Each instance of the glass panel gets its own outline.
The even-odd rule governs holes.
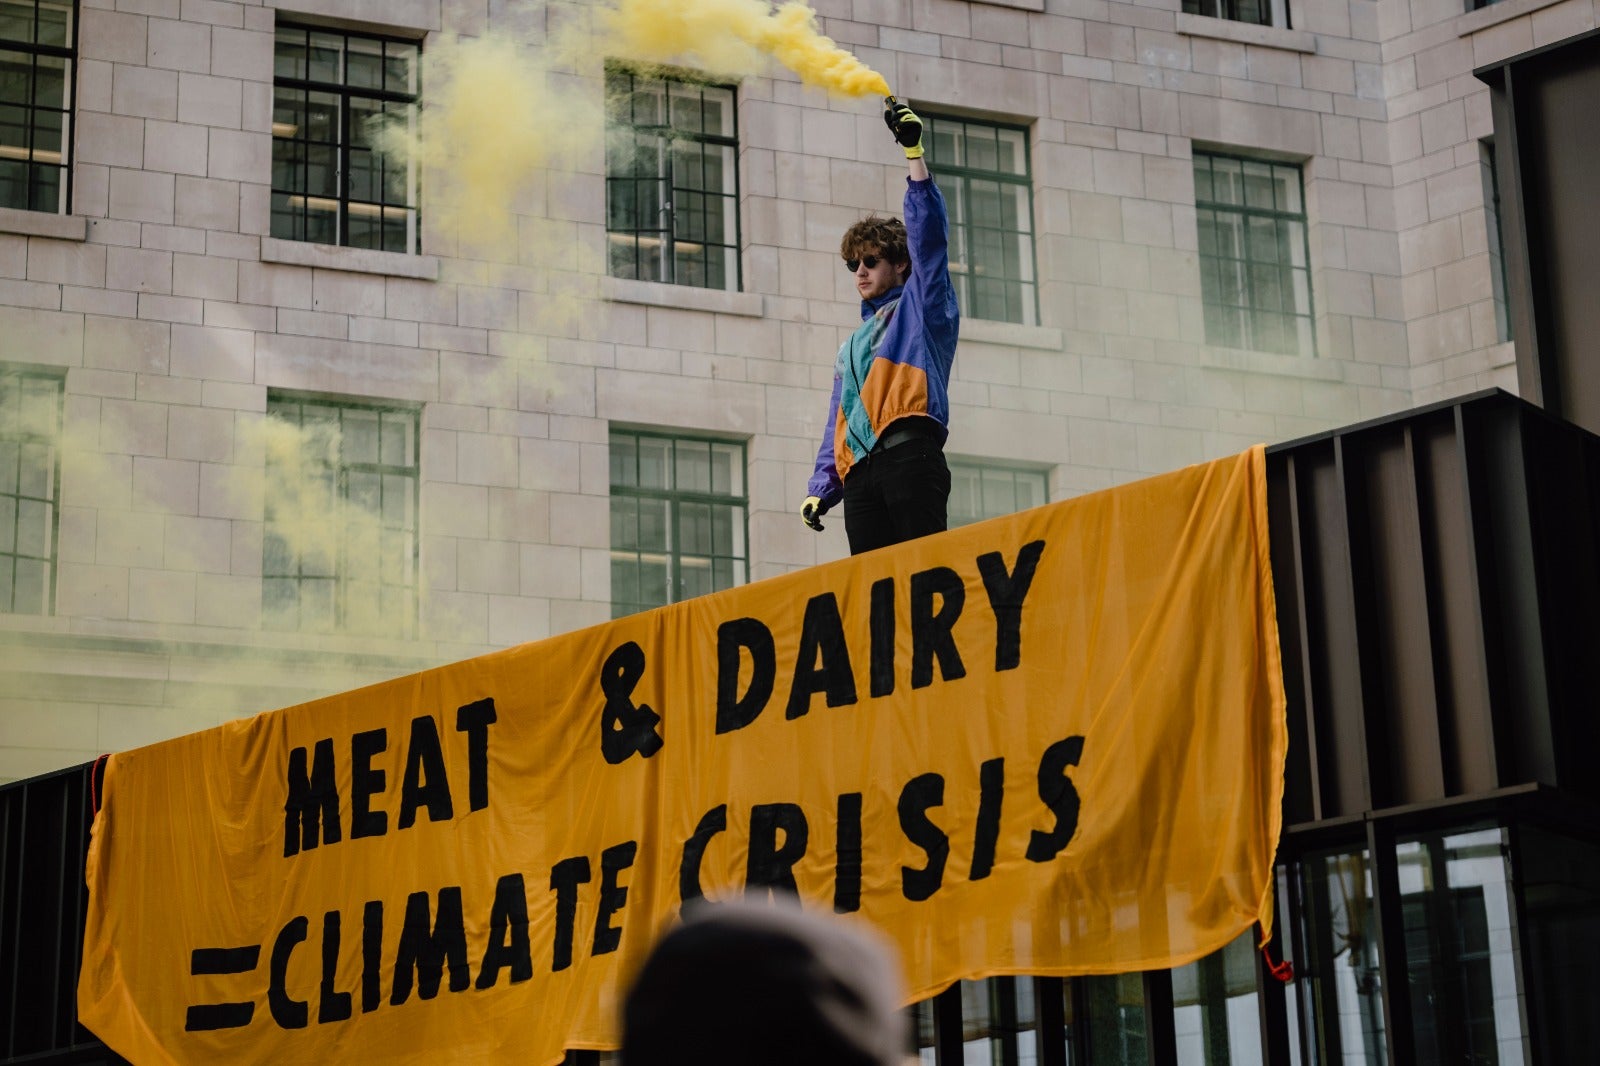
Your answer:
[[[34,17],[35,3],[16,0],[3,0],[0,4],[0,40],[32,43],[34,38]]]
[[[376,463],[379,455],[379,415],[375,410],[351,409],[344,413],[341,428],[342,437],[340,454],[344,462],[351,463]]]
[[[418,95],[419,49],[416,45],[391,42],[384,44],[384,87],[386,91]]]
[[[710,454],[708,445],[700,442],[678,442],[675,451],[676,455],[675,488],[684,492],[707,493],[711,490]]]
[[[1525,992],[1537,1009],[1530,1012],[1544,1061],[1555,1063],[1581,1062],[1592,1057],[1600,1042],[1600,1012],[1595,1011],[1595,960],[1600,958],[1600,848],[1593,843],[1533,827],[1518,826],[1515,835],[1523,880],[1522,893],[1526,926],[1522,940],[1527,960],[1528,986]]]
[[[1260,1066],[1264,1061],[1260,1038],[1260,1019],[1256,981],[1254,928],[1245,932],[1219,952],[1172,971],[1174,1013],[1178,1058],[1180,1066]]]
[[[274,75],[278,78],[288,78],[302,80],[307,77],[309,60],[306,31],[294,28],[280,27],[276,30]]]
[[[330,83],[338,83],[342,81],[342,57],[344,45],[344,38],[338,35],[320,32],[311,32],[308,56],[308,80]]]
[[[1523,1063],[1516,966],[1513,949],[1509,855],[1504,829],[1492,827],[1477,830],[1431,834],[1398,842],[1396,848],[1406,947],[1406,976],[1410,996],[1415,1049],[1418,1062],[1461,1062],[1494,1066]]]
[[[711,505],[685,502],[679,505],[679,550],[685,553],[701,555],[709,554],[712,550]]]
[[[667,473],[671,441],[659,438],[639,438],[639,484],[641,488],[652,489],[668,489]]]
[[[637,456],[634,438],[613,433],[610,438],[609,447],[610,483],[613,488],[637,486]]]
[[[13,586],[10,597],[13,610],[19,613],[41,614],[47,612],[50,564],[43,559],[18,558],[15,562]],[[1,570],[4,562],[0,562]]]
[[[348,51],[345,82],[352,88],[383,89],[383,41],[353,36],[347,42]]]
[[[1091,1062],[1096,1066],[1144,1066],[1149,1060],[1142,977],[1138,974],[1123,974],[1114,976],[1078,978],[1086,987],[1089,1015],[1087,1022]]]
[[[1273,169],[1269,164],[1247,160],[1242,163],[1245,206],[1253,209],[1272,210],[1275,206],[1275,195]]]
[[[1295,991],[1306,1037],[1318,1049],[1317,1062],[1342,1066],[1379,1066],[1387,1061],[1370,854],[1364,849],[1310,855],[1299,864],[1302,936],[1307,958],[1296,967]]]
[[[1025,131],[1012,129],[997,129],[998,149],[997,169],[1009,174],[1020,176],[1028,176],[1027,137]]]

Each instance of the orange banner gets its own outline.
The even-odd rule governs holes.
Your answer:
[[[1285,747],[1284,704],[1268,551],[1262,449],[112,756],[88,858],[90,901],[78,998],[81,1022],[132,1062],[558,1062],[564,1048],[614,1048],[618,1002],[657,934],[687,898],[792,888],[809,906],[875,923],[897,943],[914,999],[962,979],[997,974],[1075,975],[1173,967],[1217,950],[1256,921],[1269,928]]]

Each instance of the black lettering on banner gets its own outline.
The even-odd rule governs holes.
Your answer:
[[[776,669],[774,641],[770,630],[759,620],[747,617],[723,622],[718,629],[718,677],[715,733],[721,735],[750,725],[764,708],[773,691]],[[737,693],[743,651],[749,651],[753,663],[750,684],[742,696]]]
[[[679,887],[681,903],[686,904],[704,895],[700,879],[700,872],[705,852],[713,836],[727,829],[727,804],[722,804],[706,812],[699,821],[692,835],[684,844],[679,873]]]
[[[337,910],[329,910],[324,914],[321,958],[321,979],[319,998],[318,1023],[323,1024],[346,1020],[352,1016],[352,995],[347,991],[338,991],[335,986],[341,935],[341,913]]]
[[[857,698],[854,678],[847,648],[843,624],[835,594],[828,591],[811,598],[806,606],[794,676],[785,716],[791,720],[808,714],[813,693],[825,691],[827,707],[855,704]]]
[[[409,828],[415,823],[417,808],[426,804],[430,821],[443,821],[453,818],[453,806],[437,724],[431,715],[423,715],[412,720],[397,826],[398,830]]]
[[[386,770],[371,767],[371,758],[387,749],[387,730],[382,728],[357,733],[352,736],[351,839],[385,835],[387,828],[387,812],[370,810],[370,797],[386,789]]]
[[[295,947],[306,940],[309,922],[305,916],[296,916],[285,925],[276,938],[271,955],[269,975],[268,1000],[270,1014],[279,1027],[287,1030],[305,1028],[308,1024],[308,1005],[305,1001],[291,999],[286,990],[287,969]]]
[[[579,885],[591,881],[591,868],[587,856],[576,856],[559,861],[552,869],[550,887],[556,894],[556,904],[552,972],[561,972],[572,965],[573,944]]]
[[[1038,795],[1055,816],[1055,825],[1049,833],[1033,830],[1026,853],[1027,859],[1037,863],[1047,862],[1054,858],[1068,845],[1076,830],[1080,811],[1080,799],[1073,782],[1065,772],[1068,767],[1079,765],[1085,738],[1081,735],[1074,735],[1052,744],[1042,755],[1038,771]]]
[[[190,975],[194,976],[229,975],[252,972],[259,963],[260,944],[234,948],[196,948],[191,953]],[[255,1005],[253,1001],[191,1005],[186,1009],[185,1031],[198,1032],[244,1027],[252,1020]]]
[[[1003,557],[1000,552],[991,552],[980,556],[976,559],[996,622],[995,667],[997,672],[1016,668],[1020,663],[1022,607],[1045,546],[1045,540],[1036,540],[1024,545],[1019,551],[1014,569],[1007,575]]]
[[[611,925],[611,919],[625,906],[628,892],[627,886],[618,884],[618,875],[633,865],[638,851],[637,841],[628,841],[602,850],[601,856],[601,881],[593,942],[593,955],[597,956],[615,951],[620,944],[621,928]]]
[[[469,810],[476,811],[486,809],[488,805],[488,726],[497,720],[494,698],[484,698],[457,708],[456,731],[468,733]]]
[[[876,698],[892,694],[895,686],[895,648],[896,626],[894,578],[890,577],[873,582],[870,592],[870,674],[869,690],[871,697]]]
[[[976,824],[974,848],[969,880],[976,881],[989,877],[994,864],[1001,821],[1004,788],[1004,758],[993,758],[980,765],[980,798]]]
[[[804,813],[798,805],[790,803],[772,803],[753,806],[751,814],[747,862],[746,892],[752,892],[758,888],[783,889],[798,895],[798,888],[792,868],[804,855],[808,845],[809,829]],[[783,835],[781,848],[778,841],[780,830]]]
[[[950,849],[948,835],[929,819],[926,812],[929,808],[942,806],[945,782],[942,775],[930,772],[911,779],[903,788],[898,803],[898,813],[902,830],[909,841],[923,850],[928,856],[927,865],[920,869],[902,866],[902,891],[906,899],[914,902],[928,899],[940,888]]]
[[[489,934],[475,987],[480,990],[491,988],[497,983],[501,970],[508,966],[511,970],[510,982],[514,984],[532,979],[532,965],[526,893],[524,879],[520,873],[504,875],[497,882],[491,913]]]
[[[834,908],[835,913],[851,913],[859,911],[862,873],[862,816],[863,794],[858,792],[840,794],[837,803],[837,818]]]
[[[307,753],[304,747],[294,748],[290,754],[287,775],[287,797],[285,805],[284,857],[295,856],[299,851],[315,849],[321,841],[331,844],[341,841],[339,805],[332,738],[317,741],[309,778],[307,772]]]
[[[910,600],[912,644],[911,684],[914,689],[930,686],[933,681],[933,663],[937,658],[944,681],[955,680],[966,675],[953,635],[953,628],[964,606],[965,586],[960,574],[947,567],[936,567],[912,574]],[[934,606],[936,596],[940,601],[937,611]]]
[[[449,991],[458,992],[470,987],[470,978],[462,904],[462,890],[458,885],[439,889],[437,918],[430,923],[430,903],[427,891],[409,894],[395,961],[391,1005],[398,1006],[406,1002],[410,995],[414,972],[418,997],[426,1001],[437,995],[445,966],[450,970]]]
[[[629,641],[616,648],[607,658],[601,668],[600,685],[605,701],[601,722],[601,750],[606,763],[618,765],[636,753],[648,759],[663,747],[663,740],[654,728],[662,718],[647,704],[634,705],[630,696],[645,672],[646,662],[644,651],[636,642]]]
[[[367,901],[363,910],[362,951],[362,1012],[367,1013],[377,1010],[381,1004],[382,943],[383,935],[383,905],[381,901]]]

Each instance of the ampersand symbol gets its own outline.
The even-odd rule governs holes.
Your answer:
[[[636,707],[630,697],[644,673],[646,662],[644,651],[637,643],[630,641],[618,647],[608,657],[601,669],[600,686],[606,698],[602,719],[601,747],[603,756],[608,764],[620,764],[636,752],[647,759],[661,749],[664,743],[653,727],[662,720],[651,707],[642,704]]]

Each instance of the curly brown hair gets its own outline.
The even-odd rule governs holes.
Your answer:
[[[908,261],[907,238],[905,224],[897,218],[869,215],[855,223],[846,230],[841,241],[841,257],[845,259],[858,259],[868,255],[879,255],[896,264]]]

